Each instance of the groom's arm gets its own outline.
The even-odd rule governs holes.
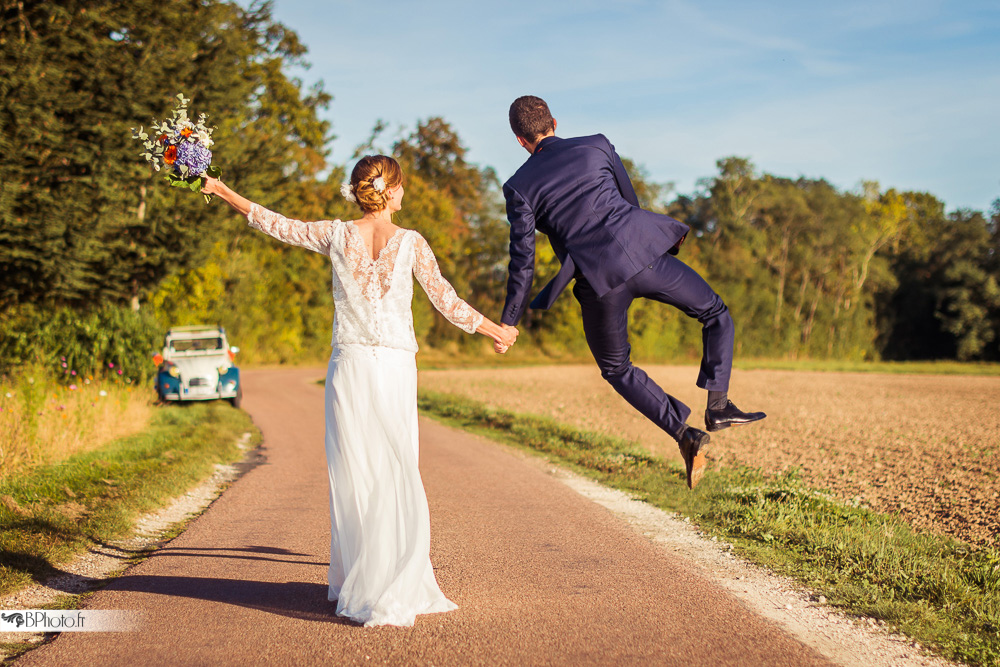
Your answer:
[[[601,135],[607,143],[609,154],[612,164],[612,168],[618,188],[624,199],[634,206],[639,207],[638,199],[628,174],[619,155],[617,153],[612,144],[606,138]]]
[[[630,179],[619,156],[612,145],[608,140],[607,144],[609,149],[613,167],[613,171],[618,188],[624,199],[634,206],[639,207],[638,199],[633,187]],[[686,232],[677,242],[674,246],[667,251],[670,255],[677,255],[680,248],[686,238]]]
[[[509,248],[510,260],[508,270],[507,295],[501,318],[501,323],[514,326],[519,322],[527,307],[533,278],[535,246],[535,223],[533,211],[523,197],[512,188],[505,184],[503,190],[506,202],[507,217],[510,224],[510,244]]]

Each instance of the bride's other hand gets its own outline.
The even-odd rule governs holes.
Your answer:
[[[494,349],[497,354],[504,354],[508,351],[509,347],[498,341],[494,341]]]
[[[222,182],[217,178],[205,175],[204,178],[204,185],[201,190],[202,193],[208,195],[215,195],[220,194],[221,190],[220,187]]]
[[[205,175],[203,177],[205,181],[201,191],[204,195],[214,195],[218,196],[232,208],[240,214],[245,216],[249,213],[252,202],[243,197],[224,184],[220,179]]]

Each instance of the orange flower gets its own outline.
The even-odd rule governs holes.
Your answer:
[[[164,163],[172,165],[176,161],[177,153],[177,146],[168,146],[164,153]]]
[[[192,130],[189,128],[185,128],[181,130],[181,135],[186,138],[192,134]]]
[[[158,141],[161,143],[165,143],[167,140],[167,134],[163,134],[158,137]]]

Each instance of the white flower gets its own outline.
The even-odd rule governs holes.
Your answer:
[[[348,201],[354,203],[357,201],[349,182],[346,182],[341,185],[340,192],[343,197]]]
[[[14,394],[10,392],[7,392],[6,395],[7,398],[13,398]]]
[[[104,397],[107,396],[107,392],[105,390],[101,390],[98,395]]]
[[[385,181],[383,177],[379,176],[372,181],[372,185],[376,192],[383,192],[386,187]]]

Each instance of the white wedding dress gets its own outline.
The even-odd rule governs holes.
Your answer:
[[[368,626],[383,625],[413,626],[416,614],[443,612],[457,608],[438,588],[429,557],[430,529],[428,506],[418,468],[417,379],[411,305],[414,275],[434,305],[450,322],[473,334],[484,317],[459,298],[441,274],[435,258],[425,239],[417,231],[399,229],[373,261],[355,224],[338,220],[307,223],[285,218],[254,203],[247,216],[250,226],[283,241],[327,255],[332,260],[335,309],[331,357],[326,380],[326,451],[330,481],[331,545],[328,598],[337,601],[337,614]]]

